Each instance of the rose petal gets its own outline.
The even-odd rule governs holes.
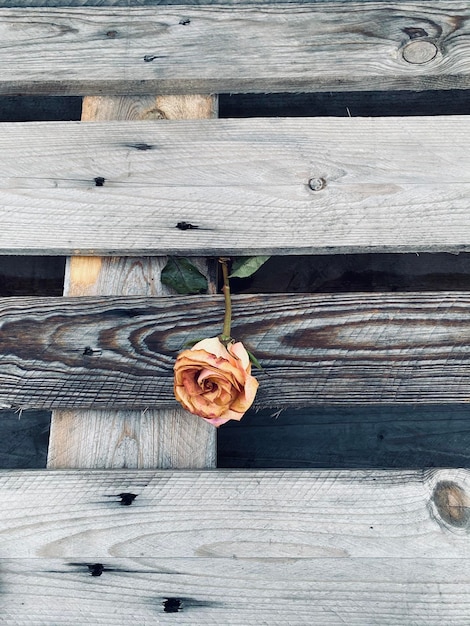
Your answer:
[[[240,360],[242,366],[245,371],[251,371],[251,365],[248,354],[245,348],[241,342],[236,343],[232,344],[227,349]]]
[[[232,403],[231,408],[236,411],[246,412],[252,405],[256,395],[259,385],[258,381],[252,376],[248,376],[246,382],[245,387],[242,393],[240,393],[236,400]]]
[[[200,350],[194,352],[190,351],[183,351],[178,357],[174,367],[174,370],[177,377],[182,370],[190,368],[211,369],[215,372],[223,372],[236,379],[240,385],[244,384],[246,373],[238,364],[239,362],[229,355],[229,359],[224,359]]]
[[[216,427],[230,420],[240,420],[246,411],[252,404],[258,388],[258,382],[251,374],[251,365],[247,351],[241,342],[229,344],[227,348],[220,342],[219,338],[215,337],[200,341],[190,350],[185,350],[178,355],[174,367],[174,392],[176,398],[186,410],[205,419]]]
[[[228,353],[226,348],[221,342],[217,336],[213,338],[208,338],[200,341],[193,346],[192,350],[203,350],[216,356],[220,358],[228,359]]]
[[[220,417],[218,418],[204,418],[207,422],[211,423],[213,426],[218,427],[231,419],[230,417],[226,418]]]

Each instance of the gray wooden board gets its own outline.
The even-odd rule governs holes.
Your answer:
[[[111,626],[139,625],[218,626],[287,626],[305,625],[312,626],[442,626],[468,626],[470,583],[470,566],[467,558],[305,558],[301,559],[165,558],[105,558],[101,576],[91,575],[101,570],[91,559],[0,559],[0,607],[3,625],[70,626],[95,624]]]
[[[249,7],[267,4],[271,5],[286,4],[306,4],[308,5],[331,4],[331,0],[2,0],[2,7],[7,8],[57,7],[63,8],[68,7],[124,7],[161,6],[200,6],[238,6]],[[352,5],[358,3],[351,0],[336,0],[335,5],[342,5],[345,9]],[[361,0],[361,4],[371,3],[389,5],[389,0]],[[422,0],[426,2],[440,3],[444,0]]]
[[[440,292],[420,294],[351,294],[238,296],[234,298],[233,335],[257,355],[265,370],[256,374],[261,383],[255,407],[298,407],[319,404],[468,403],[470,391],[470,299],[467,292]],[[220,334],[224,298],[217,296],[172,296],[157,298],[126,297],[64,298],[9,298],[0,300],[0,351],[2,362],[0,377],[0,401],[3,408],[138,408],[175,406],[172,389],[172,369],[176,355],[188,340]]]
[[[132,6],[53,8],[3,8],[0,14],[2,38],[0,92],[9,95],[26,94],[63,95],[86,94],[178,93],[370,90],[371,86],[382,89],[440,89],[465,88],[470,85],[468,2],[447,0],[438,2],[394,3],[335,2],[305,3],[190,6]]]
[[[411,406],[359,406],[311,407],[307,409],[278,411],[274,410],[252,411],[246,414],[241,422],[230,422],[217,431],[218,467],[231,468],[419,468],[428,467],[470,467],[470,406],[466,405],[424,405],[417,403]]]
[[[1,125],[2,149],[0,160],[0,247],[2,254],[186,254],[199,255],[269,253],[287,254],[364,251],[461,251],[470,249],[470,153],[468,149],[469,116],[414,118],[319,118],[179,121],[90,123],[60,122]],[[181,230],[176,226],[184,221],[199,228]]]
[[[268,558],[279,559],[330,558],[334,561],[362,558],[405,558],[468,559],[470,552],[468,533],[470,524],[469,503],[470,472],[462,469],[382,471],[378,470],[123,470],[115,469],[106,471],[78,470],[56,470],[4,471],[0,473],[1,514],[0,519],[0,553],[2,558],[63,558],[72,561],[92,559],[100,563],[111,557],[246,559]]]

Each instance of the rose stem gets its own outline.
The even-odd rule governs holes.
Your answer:
[[[222,335],[220,340],[229,342],[231,339],[231,319],[232,315],[231,298],[229,280],[228,266],[227,263],[228,259],[224,258],[220,258],[219,260],[222,266],[223,282],[223,289],[225,304],[225,311]]]

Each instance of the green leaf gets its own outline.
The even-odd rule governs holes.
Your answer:
[[[246,278],[254,274],[270,257],[269,255],[267,256],[240,257],[235,260],[232,266],[232,271],[229,277],[232,278]]]
[[[170,257],[166,265],[161,272],[161,282],[167,286],[172,287],[178,294],[195,294],[207,291],[207,278],[193,265],[189,259],[182,257]]]
[[[247,353],[249,357],[249,359],[257,369],[262,370],[263,370],[263,368],[256,357],[255,358],[254,354],[247,350]]]

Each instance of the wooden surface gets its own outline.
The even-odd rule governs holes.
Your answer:
[[[115,470],[109,471],[76,470],[8,471],[0,473],[0,491],[3,507],[0,523],[0,549],[2,558],[63,558],[71,561],[94,560],[102,562],[111,557],[243,559],[262,558],[286,559],[331,558],[340,565],[342,559],[369,558],[377,559],[404,558],[468,559],[470,552],[468,541],[470,476],[468,470],[371,471],[361,470],[276,471],[210,470],[197,471],[171,470]]]
[[[403,624],[465,626],[468,621],[469,566],[468,511],[470,476],[467,470],[391,471],[299,471],[242,472],[126,471],[102,472],[5,472],[0,475],[0,495],[3,507],[0,523],[1,610],[8,623],[48,625],[97,623],[126,626],[130,621],[141,624],[197,624],[276,625],[292,624],[398,626]],[[172,606],[178,613],[167,614]]]
[[[176,467],[195,468],[216,467],[216,430],[210,425],[180,409],[176,404],[170,409],[155,411],[147,406],[138,411],[88,410],[54,411],[52,417],[47,466],[52,469],[71,468],[172,468]],[[72,296],[83,296],[93,294],[135,293],[159,294],[164,290],[159,279],[161,270],[165,262],[164,258],[123,258],[77,257],[70,260],[66,278],[65,292]]]
[[[470,158],[467,144],[470,128],[468,116],[418,118],[316,118],[137,122],[4,124],[1,128],[3,149],[0,161],[0,247],[2,254],[149,254],[182,253],[196,255],[267,253],[303,254],[362,251],[461,251],[470,249],[469,179]],[[199,228],[180,231],[177,225],[183,221]]]
[[[243,340],[261,362],[266,371],[254,373],[261,382],[255,407],[299,407],[319,404],[468,403],[470,390],[469,344],[470,340],[469,297],[467,292],[424,294],[353,294],[242,296],[234,298],[234,336]],[[0,375],[1,408],[153,408],[176,407],[172,389],[172,368],[176,354],[186,342],[203,334],[214,336],[219,332],[223,311],[222,297],[187,297],[164,298],[127,298],[39,299],[8,298],[0,301],[2,371]]]
[[[204,624],[218,625],[256,626],[261,623],[279,626],[286,624],[341,625],[400,626],[411,623],[417,626],[468,625],[468,565],[452,559],[428,559],[411,562],[390,559],[380,565],[365,559],[357,559],[339,571],[332,560],[313,559],[287,563],[255,560],[243,563],[221,558],[215,563],[200,559],[194,562],[183,559],[142,560],[138,562],[114,559],[101,577],[92,579],[86,564],[69,565],[59,561],[16,560],[1,562],[9,594],[0,603],[10,623],[18,624],[26,609],[36,625],[89,623],[99,619],[99,623],[124,626],[135,621],[140,624],[182,624],[189,626]],[[184,592],[179,613],[165,613],[164,604],[168,599],[168,590]],[[319,570],[327,580],[319,582]],[[267,581],[261,589],[260,576]]]
[[[466,88],[470,83],[468,4],[457,0],[435,1],[409,4],[383,2],[311,3],[235,6],[180,6],[67,8],[3,9],[0,16],[4,44],[0,51],[0,92],[6,94],[108,94],[125,95],[141,93],[178,94],[194,93],[367,90],[371,88],[412,90]]]
[[[468,603],[470,570],[467,559],[431,558],[402,559],[386,558],[234,559],[106,558],[101,576],[92,576],[91,571],[101,571],[91,559],[80,559],[72,561],[53,559],[0,559],[3,593],[0,597],[0,607],[5,623],[10,625],[59,626],[75,626],[79,624],[100,624],[108,626],[127,626],[132,623],[147,626],[158,624],[166,626],[258,626],[263,623],[272,626],[298,625],[315,626],[410,626],[467,626],[470,608]]]
[[[210,119],[217,116],[217,96],[205,96],[197,95],[163,96],[153,96],[149,95],[137,96],[104,97],[96,96],[83,98],[82,121],[102,122],[116,120],[137,121],[160,120],[166,119],[171,120],[181,120]],[[140,150],[146,150],[142,145]]]
[[[216,430],[209,424],[175,406],[164,411],[125,411],[100,410],[76,411],[55,411],[52,416],[47,466],[54,469],[67,468],[210,468],[216,466]],[[125,258],[73,257],[68,261],[63,294],[71,296],[102,295],[161,295],[169,292],[160,282],[160,273],[166,262],[166,257]],[[82,121],[116,119],[147,119],[193,117],[210,117],[215,114],[217,99],[209,96],[192,95],[179,97],[123,98],[86,97],[83,104]],[[206,262],[200,260],[207,272]]]

